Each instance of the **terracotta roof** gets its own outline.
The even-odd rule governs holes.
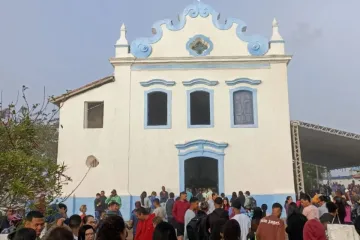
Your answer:
[[[50,101],[55,104],[58,105],[63,102],[64,102],[70,98],[83,93],[87,91],[101,86],[108,83],[112,82],[116,81],[115,80],[114,76],[107,76],[107,77],[94,81],[88,84],[74,90],[69,91],[66,93],[56,97],[53,97]]]

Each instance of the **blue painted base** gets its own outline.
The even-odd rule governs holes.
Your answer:
[[[79,210],[80,206],[84,204],[87,205],[87,213],[93,215],[94,215],[94,203],[95,197],[73,197],[68,199],[65,202],[68,208],[68,214],[69,216],[73,214],[79,214]],[[271,208],[273,203],[278,202],[283,206],[285,202],[287,196],[292,196],[293,199],[295,199],[295,193],[291,193],[287,194],[276,194],[256,195],[252,195],[256,200],[259,207],[263,204],[268,204],[268,209],[267,213],[271,213]],[[135,202],[140,200],[140,196],[132,196],[126,195],[128,196],[121,196],[122,205],[120,210],[122,214],[125,221],[129,220],[131,215],[131,211],[135,208]],[[285,210],[283,210],[283,216],[285,216]],[[230,199],[231,195],[226,196]]]

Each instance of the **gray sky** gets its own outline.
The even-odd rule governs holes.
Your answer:
[[[59,95],[67,89],[73,89],[112,73],[112,68],[107,59],[114,55],[114,45],[119,36],[120,25],[124,22],[128,30],[128,40],[151,35],[151,26],[157,20],[167,18],[176,19],[176,15],[194,0],[99,0],[53,0],[49,1],[39,0],[0,0],[0,87],[3,91],[4,101],[14,100],[22,85],[30,87],[28,94],[30,102],[41,102],[44,85],[48,95]],[[202,0],[220,12],[222,17],[238,17],[247,23],[249,34],[256,33],[270,37],[272,19],[276,16],[280,25],[280,32],[287,43],[287,53],[295,55],[289,66],[289,89],[291,118],[359,133],[360,104],[359,83],[360,68],[356,59],[360,52],[356,42],[360,35],[360,29],[356,24],[359,14],[360,0],[339,1],[335,0],[304,0],[300,1],[284,0]]]

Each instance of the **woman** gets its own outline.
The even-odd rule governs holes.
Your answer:
[[[176,233],[174,228],[171,224],[161,221],[163,222],[158,223],[155,228],[154,231],[153,236],[153,240],[177,240],[177,238]]]
[[[12,240],[36,240],[36,231],[32,229],[28,228],[21,228],[21,229],[16,231],[14,235],[11,239]]]
[[[84,225],[79,229],[78,240],[94,240],[95,238],[95,230],[92,226],[88,225]]]
[[[255,240],[255,237],[257,229],[260,223],[260,221],[263,217],[263,212],[261,208],[257,207],[256,207],[253,212],[253,216],[251,222],[251,228],[249,233],[247,237],[251,240]]]
[[[287,196],[285,202],[284,206],[287,216],[288,214],[288,208],[289,204],[293,202],[293,200],[291,196]]]
[[[231,205],[233,202],[237,197],[237,195],[235,191],[234,193],[233,191],[232,196],[230,200]]]
[[[141,207],[143,207],[149,211],[151,207],[151,202],[149,198],[147,196],[146,190],[145,192],[144,190],[140,196]]]
[[[266,217],[267,216],[267,212],[268,208],[267,204],[262,204],[261,207],[263,215],[263,217]]]
[[[240,225],[239,224],[236,220],[233,219],[226,222],[223,227],[223,231],[221,235],[222,235],[224,240],[239,240],[241,235]]]
[[[304,215],[300,213],[299,209],[296,204],[297,203],[292,202],[288,205],[288,209],[287,226],[286,231],[288,235],[288,239],[291,240],[302,240],[303,238],[303,233],[304,227],[307,221],[307,219]]]
[[[126,230],[125,223],[122,217],[113,215],[114,216],[108,216],[104,221],[99,230],[97,234],[97,240],[125,240],[126,238]]]
[[[345,199],[341,197],[338,196],[334,198],[334,202],[337,208],[337,212],[338,216],[339,219],[341,224],[344,224],[345,222],[346,212]]]
[[[73,234],[68,228],[64,227],[57,227],[53,229],[52,229],[49,234],[46,238],[46,240],[74,240],[74,236]]]
[[[225,197],[223,201],[223,208],[225,211],[229,211],[230,206],[229,201],[227,197]]]
[[[80,210],[79,208],[80,214],[79,214],[81,218],[82,219],[86,216],[87,206],[85,205],[81,205]]]
[[[239,193],[238,197],[240,200],[242,206],[244,207],[245,201],[245,196],[242,191],[239,191]]]
[[[346,213],[345,218],[344,220],[345,224],[351,225],[352,223],[352,218],[351,220],[352,215],[351,214],[352,204],[349,198],[349,194],[344,195],[346,196],[346,200],[344,201],[343,202],[345,206],[345,211]]]

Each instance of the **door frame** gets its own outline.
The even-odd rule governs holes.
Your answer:
[[[225,155],[224,150],[228,147],[228,143],[219,143],[209,140],[198,139],[200,140],[189,141],[184,144],[176,144],[175,146],[178,150],[179,172],[179,191],[185,191],[184,186],[185,188],[185,161],[192,158],[199,157],[208,157],[217,160],[218,166],[218,185],[219,193],[225,193],[224,182],[224,157]]]

